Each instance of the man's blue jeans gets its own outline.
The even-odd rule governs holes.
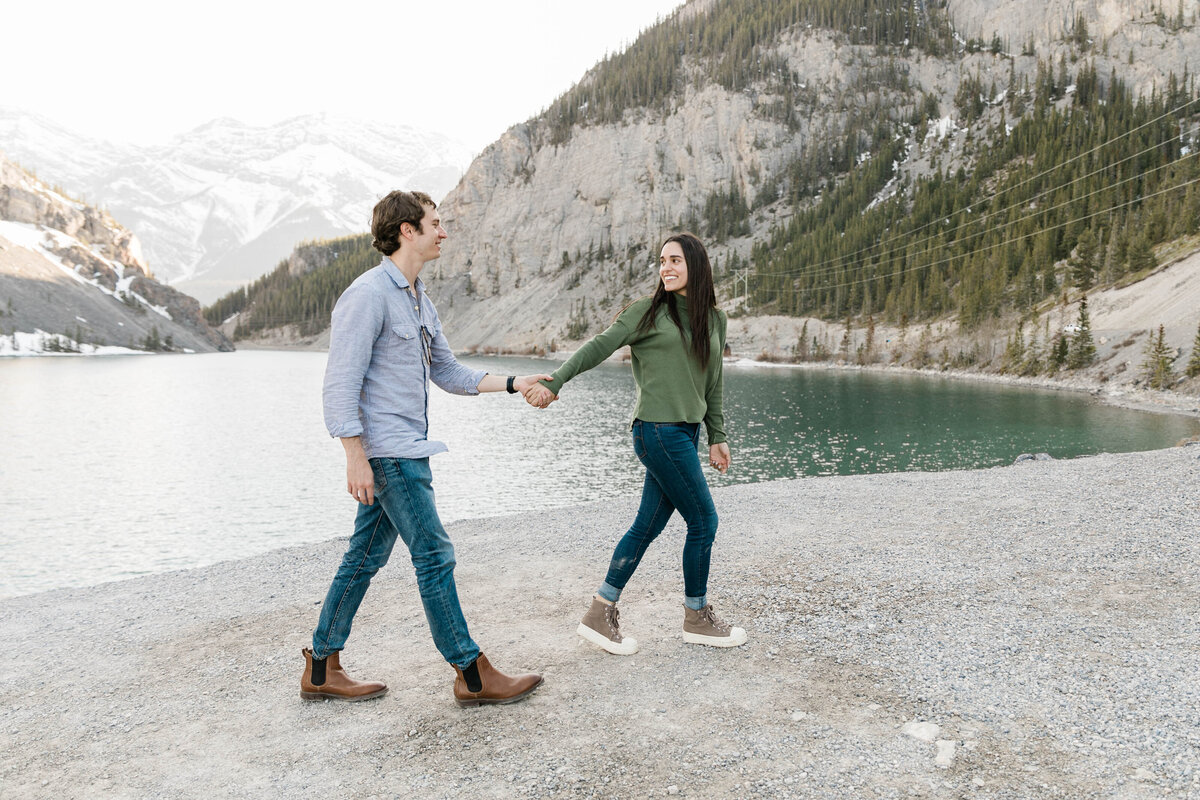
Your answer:
[[[460,606],[453,575],[456,563],[452,544],[440,521],[435,505],[429,459],[372,458],[370,462],[374,472],[375,492],[373,505],[359,504],[354,533],[325,599],[313,640],[313,658],[324,658],[333,652],[342,650],[349,635],[353,619],[375,573],[387,563],[397,535],[403,540],[410,552],[424,609],[436,647],[448,662],[461,668],[469,666],[481,652],[470,635]]]
[[[718,525],[718,516],[697,455],[699,423],[658,423],[635,420],[631,429],[635,452],[647,470],[639,509],[635,521],[615,549],[605,581],[597,593],[611,602],[616,602],[650,544],[662,531],[673,512],[678,509],[688,526],[683,553],[685,604],[697,610],[705,605],[712,546]]]

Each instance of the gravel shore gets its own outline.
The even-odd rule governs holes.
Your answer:
[[[642,643],[638,655],[608,656],[573,634],[615,542],[634,514],[637,497],[600,498],[589,506],[453,524],[460,594],[475,636],[497,667],[543,670],[547,682],[527,701],[509,706],[459,710],[449,693],[453,675],[431,644],[408,562],[401,548],[371,588],[342,661],[353,675],[388,681],[388,696],[361,704],[303,703],[297,697],[301,655],[345,540],[280,550],[257,558],[75,590],[55,591],[0,601],[6,653],[0,672],[0,796],[13,798],[370,797],[1158,798],[1200,796],[1200,447],[1021,464],[988,470],[818,478],[729,487],[714,493],[721,518],[709,594],[724,616],[750,632],[747,646],[725,652],[682,643],[681,523],[674,521],[649,553],[622,600],[622,626]]]

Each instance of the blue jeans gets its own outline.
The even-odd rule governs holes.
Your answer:
[[[342,650],[349,635],[354,616],[375,573],[386,564],[398,534],[409,550],[416,574],[418,589],[436,647],[450,664],[463,668],[470,665],[481,652],[470,636],[460,605],[453,576],[456,563],[452,544],[440,521],[435,505],[429,459],[371,458],[370,463],[374,472],[375,492],[373,505],[359,504],[354,533],[327,594],[313,638],[312,650],[314,658],[324,658],[333,652]]]
[[[683,569],[686,606],[697,610],[705,606],[712,547],[718,524],[715,508],[697,453],[699,423],[658,423],[635,420],[631,429],[635,452],[647,470],[639,509],[633,524],[616,546],[605,581],[597,593],[611,602],[616,602],[650,544],[661,532],[674,511],[678,509],[688,526],[683,553]]]

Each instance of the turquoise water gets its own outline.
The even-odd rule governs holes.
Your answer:
[[[320,397],[324,353],[249,351],[230,354],[138,357],[0,359],[0,597],[81,585],[165,570],[192,567],[348,534],[355,505],[345,492],[343,449],[323,431]],[[783,478],[903,470],[941,470],[1010,464],[1020,453],[1046,452],[1057,458],[1165,447],[1200,431],[1200,419],[1128,411],[1098,404],[1081,395],[937,378],[840,371],[730,367],[726,373],[725,408],[734,466],[726,476],[708,471],[713,486]],[[445,520],[507,514],[636,494],[643,476],[629,443],[628,424],[635,391],[628,366],[602,365],[571,382],[553,407],[540,412],[505,394],[466,398],[431,392],[431,437],[447,442],[451,451],[433,459],[438,504]],[[469,358],[470,364],[500,374],[552,370],[557,364],[542,360]]]

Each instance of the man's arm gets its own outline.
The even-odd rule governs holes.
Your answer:
[[[351,286],[339,299],[332,314],[330,347],[323,388],[324,415],[328,433],[342,442],[347,458],[347,490],[357,501],[370,505],[374,498],[373,472],[365,453],[361,439],[362,425],[359,416],[359,399],[365,375],[370,363],[374,342],[382,325],[383,311],[381,300],[362,287]]]
[[[474,370],[458,362],[450,348],[444,333],[439,330],[430,342],[430,378],[439,388],[452,394],[465,395],[475,395],[479,390],[477,386],[486,373],[480,370]]]
[[[502,376],[487,374],[480,381],[477,386],[477,391],[481,393],[507,391],[508,376]],[[545,374],[538,374],[526,376],[514,377],[514,389],[524,395],[529,389],[541,380],[549,380],[552,376]]]
[[[364,431],[359,416],[359,405],[363,382],[371,361],[374,343],[383,324],[384,314],[382,299],[362,285],[352,285],[339,298],[332,313],[329,354],[323,383],[323,408],[325,425],[330,436],[338,438],[357,437]]]

